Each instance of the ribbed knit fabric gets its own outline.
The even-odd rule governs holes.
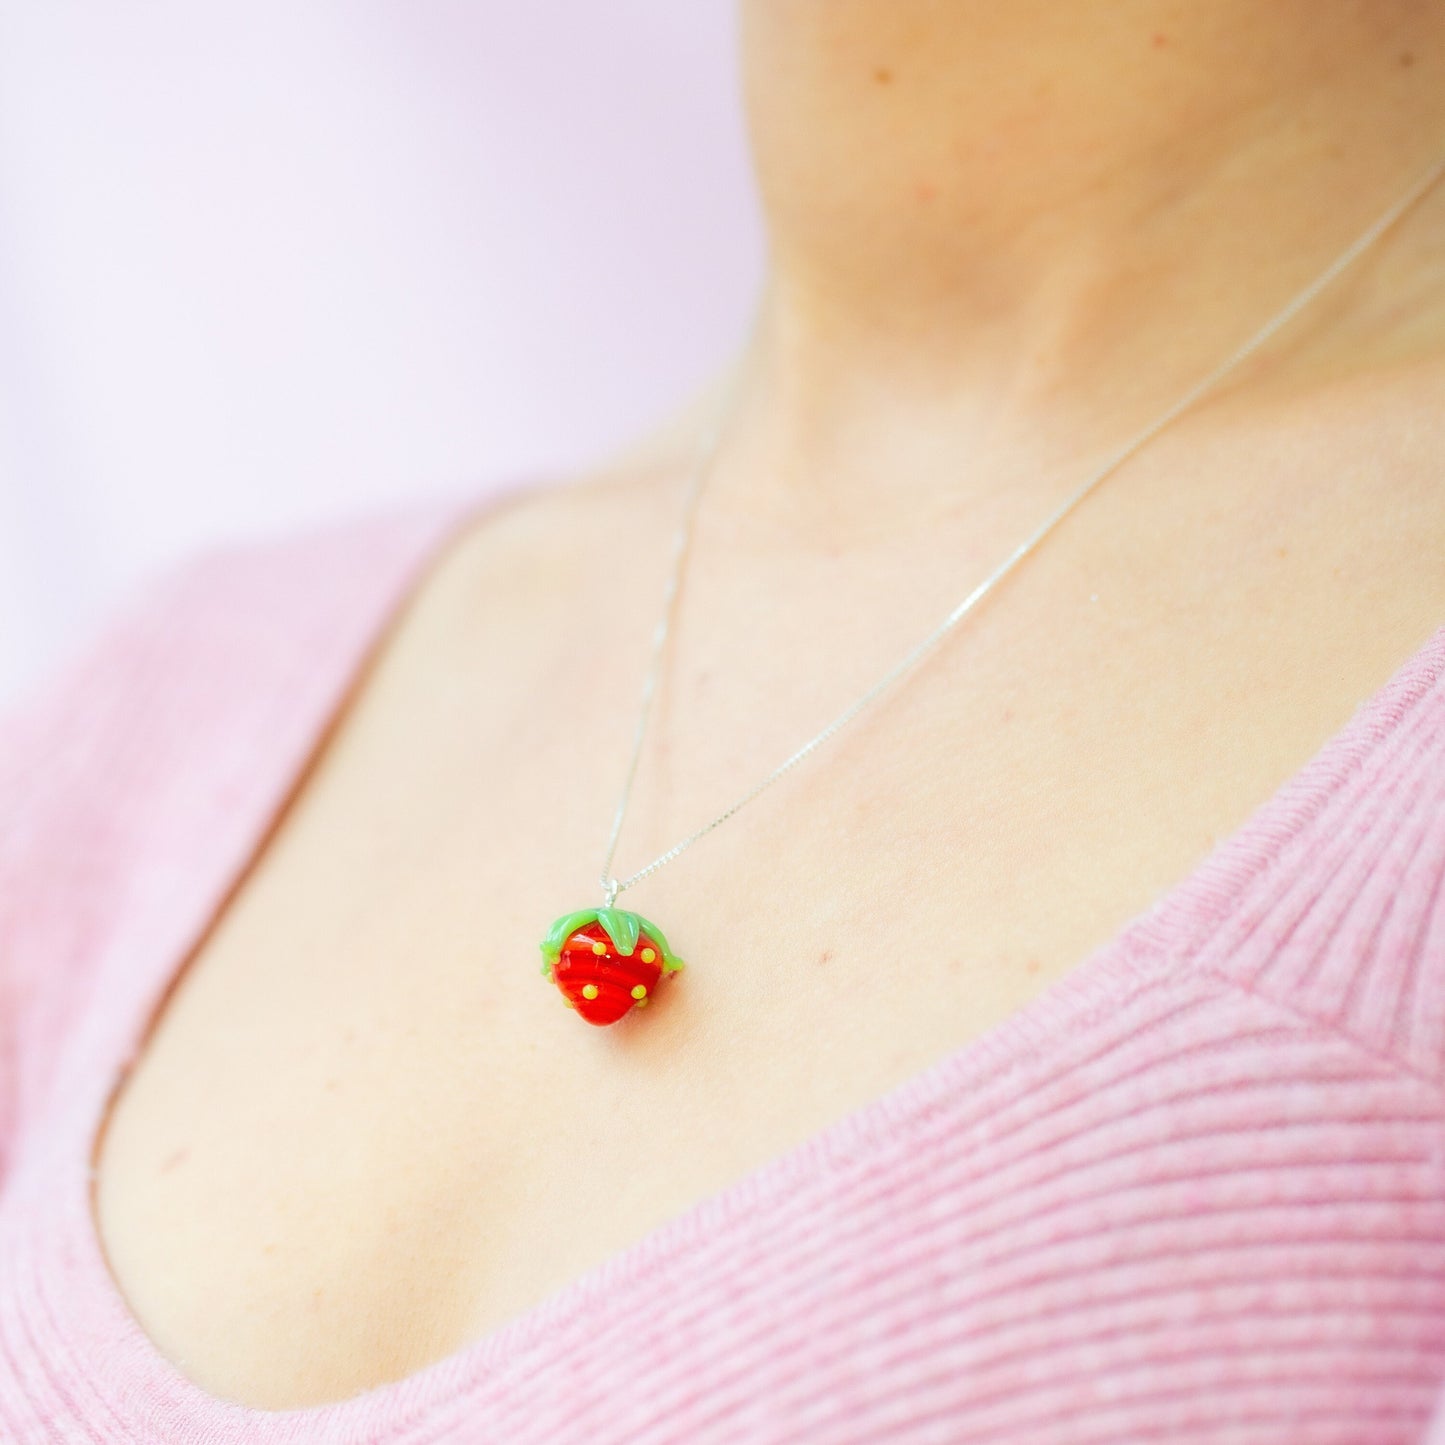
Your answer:
[[[108,1100],[158,998],[256,850],[384,628],[472,503],[336,528],[287,543],[211,555],[150,590],[66,679],[6,728],[0,748],[0,1439],[10,1445],[57,1441],[559,1445],[692,1445],[1229,1442],[1252,1445],[1418,1445],[1427,1438],[1445,1363],[1445,625],[1296,776],[1157,903],[1006,1023],[666,1224],[502,1328],[418,1374],[330,1407],[262,1413],[199,1391],[148,1342],[108,1274],[91,1215],[88,1155]],[[576,1350],[627,1365],[577,1376]]]

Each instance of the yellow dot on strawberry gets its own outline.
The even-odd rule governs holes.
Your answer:
[[[599,941],[593,943],[592,948],[593,955],[603,955],[607,952],[606,945]]]
[[[633,987],[631,991],[631,996],[635,999],[641,999],[645,997],[647,993],[647,989],[645,985],[639,984]]]
[[[597,998],[599,991],[598,986],[589,982],[583,987],[582,991],[583,997],[590,1000]]]
[[[649,964],[655,961],[657,956],[655,950],[650,947],[645,947],[642,951],[640,956],[642,961]]]

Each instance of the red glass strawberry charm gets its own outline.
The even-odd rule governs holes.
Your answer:
[[[633,1007],[646,1007],[660,978],[684,967],[683,961],[672,954],[660,930],[640,915],[616,908],[605,907],[568,913],[555,921],[541,945],[543,976],[558,985],[566,1002],[591,1024],[606,1025],[617,1021]]]

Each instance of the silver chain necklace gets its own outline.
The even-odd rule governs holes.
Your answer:
[[[935,649],[959,622],[1067,515],[1105,479],[1199,401],[1303,311],[1428,192],[1445,172],[1445,158],[1441,158],[1322,272],[1224,360],[1115,451],[936,626],[860,696],[731,805],[638,870],[619,880],[611,869],[629,803],[674,614],[703,477],[709,471],[735,400],[742,368],[738,369],[723,405],[703,433],[685,489],[681,518],[674,536],[668,580],[643,687],[633,743],[599,881],[605,897],[601,907],[575,911],[557,918],[542,943],[543,975],[558,986],[566,1003],[592,1024],[611,1024],[635,1007],[646,1007],[659,980],[683,967],[659,929],[641,915],[614,907],[618,894],[649,877],[730,818],[832,738]]]

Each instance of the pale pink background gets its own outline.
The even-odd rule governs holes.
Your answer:
[[[95,0],[0,0],[0,702],[14,697],[88,634],[105,608],[141,573],[216,537],[262,534],[371,505],[586,462],[629,440],[693,390],[741,336],[760,273],[764,245],[749,174],[735,63],[734,0],[470,0],[173,0],[121,5]]]

